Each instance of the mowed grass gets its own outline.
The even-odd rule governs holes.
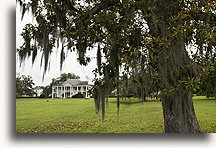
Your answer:
[[[134,98],[131,100],[122,101],[121,103],[119,116],[117,114],[116,99],[110,98],[107,108],[105,120],[102,122],[101,118],[101,114],[96,115],[95,111],[94,100],[92,99],[16,99],[16,132],[19,133],[163,133],[163,119],[162,106],[160,101],[149,101],[142,104],[139,100]],[[195,109],[198,120],[202,130],[202,132],[210,133],[215,132],[216,118],[215,120],[216,113],[215,109],[216,101],[214,100],[199,98],[195,97],[194,102]]]

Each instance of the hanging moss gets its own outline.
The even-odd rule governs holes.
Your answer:
[[[121,66],[126,70],[129,78],[126,78],[126,85],[134,89],[134,94],[140,98],[144,98],[151,93],[152,88],[147,87],[147,85],[158,86],[160,90],[168,91],[175,90],[171,95],[162,97],[167,98],[172,102],[162,99],[167,107],[163,110],[169,109],[173,112],[179,102],[175,102],[172,98],[176,97],[180,100],[184,97],[188,99],[188,102],[180,102],[180,109],[183,105],[191,106],[189,93],[188,87],[191,83],[186,85],[185,81],[195,80],[197,70],[195,65],[188,55],[184,45],[191,43],[196,43],[198,51],[196,56],[204,57],[203,54],[214,59],[215,39],[215,1],[202,2],[184,1],[186,2],[163,0],[165,1],[141,1],[137,0],[133,1],[106,0],[98,1],[84,1],[84,5],[77,1],[65,0],[60,0],[56,1],[52,0],[46,1],[33,0],[27,4],[21,0],[16,0],[22,8],[22,18],[26,11],[30,9],[38,24],[25,26],[23,34],[24,43],[18,50],[21,62],[25,61],[26,57],[33,56],[32,61],[34,61],[38,50],[42,50],[41,64],[43,61],[44,71],[44,76],[49,66],[49,60],[51,52],[55,49],[55,44],[60,45],[59,42],[70,42],[70,45],[62,48],[60,55],[60,69],[65,59],[65,51],[73,49],[78,53],[78,59],[80,64],[86,66],[90,60],[86,55],[86,50],[98,45],[97,57],[97,61],[98,69],[94,71],[100,75],[100,80],[95,84],[94,91],[96,112],[102,111],[102,120],[105,116],[106,98],[112,90],[117,89],[117,110],[118,112],[120,103],[119,99],[121,82],[119,77],[120,73],[119,68]],[[101,61],[101,50],[105,55],[105,62]],[[188,111],[189,115],[193,116],[193,112]],[[172,124],[168,123],[164,126],[171,126],[172,128]],[[178,128],[176,124],[181,122],[176,122],[172,123]],[[99,45],[103,43],[103,50]],[[192,121],[197,121],[191,116]],[[175,96],[175,93],[182,97]],[[170,114],[165,111],[165,115]],[[207,44],[209,48],[205,48]],[[181,94],[184,89],[185,92]],[[182,120],[186,122],[186,119]]]

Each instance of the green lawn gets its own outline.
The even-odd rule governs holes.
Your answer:
[[[163,133],[163,116],[162,111],[161,102],[157,101],[144,102],[142,106],[138,99],[132,99],[132,101],[128,100],[121,103],[120,113],[117,117],[116,100],[111,98],[108,103],[106,117],[102,123],[101,118],[101,114],[97,115],[95,112],[94,103],[94,99],[16,99],[16,132],[19,133]],[[200,125],[203,132],[211,133],[216,131],[215,128],[216,121],[215,117],[216,113],[215,106],[216,100],[203,99],[203,97],[196,96],[194,100],[194,104],[196,112],[197,117]]]

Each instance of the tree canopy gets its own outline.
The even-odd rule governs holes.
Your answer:
[[[29,76],[22,75],[21,77],[20,74],[17,74],[16,77],[16,96],[33,96],[35,94],[33,88],[34,84],[35,85],[31,76],[27,75]]]
[[[61,46],[61,67],[65,57],[66,50],[78,52],[78,60],[81,65],[87,65],[90,60],[85,54],[87,50],[91,50],[97,47],[97,62],[98,68],[94,71],[96,75],[94,89],[94,95],[97,110],[102,109],[102,116],[104,119],[105,111],[105,98],[113,89],[117,88],[117,105],[119,109],[119,77],[121,73],[120,69],[121,67],[126,79],[136,71],[139,75],[148,76],[157,82],[163,94],[162,98],[165,121],[165,132],[199,132],[199,127],[197,123],[191,99],[191,90],[198,79],[200,68],[195,61],[199,59],[215,59],[215,1],[211,0],[106,0],[36,0],[26,3],[21,0],[17,0],[22,8],[23,16],[27,10],[31,11],[36,20],[37,24],[27,24],[21,34],[25,42],[18,50],[22,62],[28,56],[32,56],[32,61],[34,61],[38,50],[43,51],[44,73],[47,69],[51,52],[57,47]],[[193,45],[193,48],[188,49],[186,48]],[[183,110],[188,109],[188,114]],[[190,120],[186,119],[190,116]]]

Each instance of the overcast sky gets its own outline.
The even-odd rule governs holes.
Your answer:
[[[96,59],[92,58],[90,63],[86,66],[84,67],[79,65],[79,64],[76,59],[77,59],[77,56],[75,52],[68,52],[67,56],[63,65],[62,71],[60,71],[60,51],[62,50],[55,48],[57,49],[54,49],[50,59],[51,61],[50,65],[50,69],[46,74],[44,78],[44,80],[42,80],[43,76],[43,66],[41,67],[40,68],[41,54],[40,52],[36,58],[34,65],[32,65],[31,58],[31,57],[24,62],[20,68],[20,63],[19,58],[20,57],[16,56],[16,72],[21,74],[22,75],[31,75],[37,87],[38,86],[43,86],[47,85],[51,82],[52,78],[56,78],[60,76],[61,73],[73,73],[80,76],[82,80],[86,80],[86,76],[93,80],[94,77],[92,73],[92,70],[94,70],[96,66]],[[17,6],[16,11],[16,46],[17,48],[21,46],[23,42],[23,40],[20,34],[22,31],[22,29],[26,23],[32,23],[33,19],[30,14],[26,13],[26,14],[21,22],[21,15],[19,6]],[[95,57],[96,55],[95,50],[87,52],[87,56],[91,57]]]

